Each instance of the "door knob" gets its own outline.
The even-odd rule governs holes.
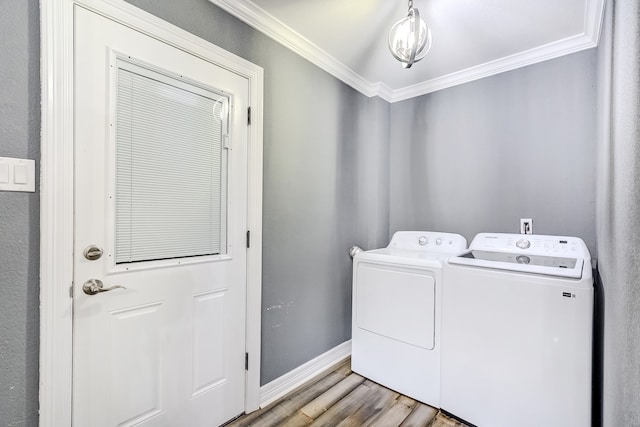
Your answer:
[[[118,288],[126,289],[126,287],[119,285],[115,285],[104,289],[104,285],[102,281],[98,279],[89,279],[83,284],[82,289],[86,295],[94,295],[102,292],[106,292]]]

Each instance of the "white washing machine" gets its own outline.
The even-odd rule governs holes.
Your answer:
[[[380,384],[435,407],[440,407],[440,327],[443,263],[446,257],[460,253],[466,249],[466,239],[461,235],[446,233],[411,231],[401,231],[394,234],[387,248],[357,253],[354,258],[353,283],[352,370]]]
[[[441,405],[442,409],[472,424],[483,427],[554,427],[591,426],[592,348],[593,303],[594,294],[590,253],[580,238],[555,236],[481,233],[474,238],[467,253],[449,258],[442,273],[447,284],[443,294]]]

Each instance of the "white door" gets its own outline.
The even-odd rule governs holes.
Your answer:
[[[75,15],[75,193],[73,425],[78,426],[216,426],[244,411],[245,361],[247,174],[247,133],[248,81],[232,72],[78,6]],[[86,283],[89,293],[119,285],[124,287],[90,295],[82,289]]]

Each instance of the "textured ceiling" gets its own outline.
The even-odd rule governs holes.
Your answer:
[[[379,95],[391,101],[407,98],[595,46],[599,33],[604,0],[414,0],[414,5],[426,20],[432,31],[433,41],[431,50],[424,59],[409,69],[403,69],[387,50],[387,31],[396,20],[406,15],[407,3],[403,1],[377,0],[210,0],[261,31],[293,49],[367,95]]]

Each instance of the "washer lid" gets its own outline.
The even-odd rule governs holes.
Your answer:
[[[581,279],[585,259],[579,258],[517,253],[487,251],[481,250],[471,250],[456,257],[452,257],[448,260],[450,264],[466,265],[487,268],[537,274],[541,274],[559,277]]]

